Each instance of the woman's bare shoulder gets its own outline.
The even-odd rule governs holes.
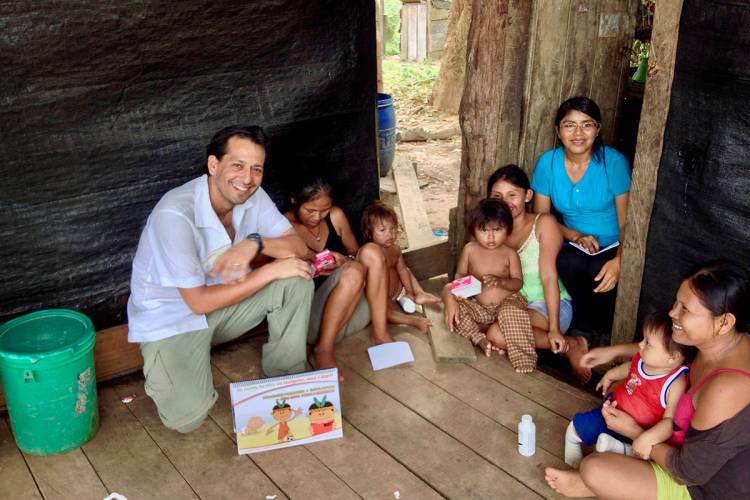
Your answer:
[[[711,428],[733,417],[743,409],[750,404],[750,376],[735,372],[723,372],[714,376],[701,388],[696,396],[696,418],[693,423],[696,429],[706,429]]]
[[[336,206],[332,206],[330,210],[330,216],[333,223],[335,227],[338,227],[338,224],[344,222],[348,223],[345,212],[340,207]]]
[[[537,235],[540,235],[552,232],[556,234],[562,234],[561,231],[560,226],[556,218],[552,214],[548,213],[544,213],[539,216],[536,225],[536,231]]]

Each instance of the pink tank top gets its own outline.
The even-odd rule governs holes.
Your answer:
[[[685,436],[695,412],[692,399],[693,395],[707,382],[719,373],[728,372],[737,373],[746,376],[750,378],[750,372],[738,369],[730,368],[720,368],[711,372],[705,376],[694,386],[681,396],[675,409],[675,413],[673,419],[673,433],[670,441],[672,445],[681,446],[684,442]]]

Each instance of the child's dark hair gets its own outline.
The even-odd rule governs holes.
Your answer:
[[[642,328],[644,339],[647,334],[655,334],[660,336],[665,349],[669,353],[680,353],[684,359],[683,364],[691,363],[697,354],[697,349],[693,346],[688,346],[675,342],[672,338],[672,320],[669,315],[669,308],[664,308],[645,316]]]
[[[297,217],[301,205],[309,201],[316,199],[321,196],[327,196],[332,199],[332,188],[329,182],[318,176],[314,176],[302,180],[295,186],[291,196],[291,207]]]
[[[362,234],[365,241],[372,241],[373,230],[378,221],[388,221],[392,222],[394,226],[398,226],[398,218],[395,211],[390,207],[378,200],[377,200],[365,208],[362,215],[361,226]]]
[[[724,260],[715,260],[696,265],[683,277],[683,281],[687,282],[702,304],[716,317],[726,314],[732,314],[735,318],[735,331],[746,334],[750,328],[749,322],[750,308],[749,300],[750,282],[746,272],[734,264]]]
[[[511,234],[513,227],[513,221],[510,209],[503,200],[487,198],[480,201],[469,213],[467,217],[467,228],[469,233],[473,234],[476,229],[481,229],[492,223],[496,223],[507,230],[507,235]]]

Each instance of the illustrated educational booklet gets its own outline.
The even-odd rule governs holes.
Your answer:
[[[338,375],[338,369],[328,369],[285,376],[234,383],[230,383],[230,394],[239,454],[247,454],[343,437]]]

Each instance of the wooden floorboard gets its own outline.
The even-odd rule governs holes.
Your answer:
[[[426,483],[416,476],[344,419],[343,425],[345,439],[325,441],[306,446],[312,453],[351,487],[359,495],[365,498],[393,498],[396,491],[402,498],[425,499],[437,499],[442,497]]]
[[[429,346],[415,336],[403,333],[397,335],[397,339],[409,342],[416,360],[413,366],[373,372],[363,350],[365,343],[360,336],[348,340],[339,357],[364,378],[392,397],[480,455],[542,496],[555,497],[544,481],[542,472],[545,465],[562,466],[562,441],[567,422],[531,401],[506,389],[460,364],[445,364],[438,367],[429,356]],[[516,427],[522,413],[532,413],[537,425],[537,453],[528,459],[517,454],[518,441]]]
[[[21,452],[15,445],[8,423],[4,418],[0,418],[0,499],[41,499],[42,497]]]
[[[336,354],[346,379],[341,386],[344,438],[250,455],[237,456],[228,391],[229,382],[261,378],[260,361],[265,335],[248,336],[214,351],[212,371],[219,398],[202,427],[187,436],[164,428],[152,401],[145,394],[142,376],[136,375],[99,387],[101,429],[90,443],[65,455],[38,457],[23,454],[13,445],[6,419],[0,422],[0,498],[103,498],[113,490],[131,499],[146,498],[324,498],[328,499],[393,498],[396,491],[401,498],[558,498],[543,480],[545,465],[562,466],[564,431],[571,415],[599,404],[599,398],[539,371],[526,375],[516,374],[506,358],[477,356],[476,362],[437,362],[432,355],[429,337],[407,327],[394,327],[393,336],[410,344],[416,362],[374,373],[367,355],[369,330],[364,330],[338,344]],[[517,423],[522,413],[532,414],[537,426],[537,454],[524,459],[517,452]],[[133,402],[122,403],[122,396],[135,395]]]
[[[449,498],[497,498],[500,492],[507,498],[540,498],[536,493],[477,453],[377,387],[355,372],[350,370],[342,391],[342,407],[346,413],[348,421],[440,493]],[[397,377],[402,371],[407,372],[408,368],[397,368],[389,371]],[[459,414],[453,417],[459,419]]]
[[[45,499],[79,500],[100,500],[108,495],[107,490],[89,461],[80,448],[62,455],[38,456],[24,454],[25,459],[33,475],[40,492]],[[14,495],[9,498],[16,498]]]
[[[440,498],[436,492],[353,427],[344,419],[344,439],[327,441],[304,446],[251,455],[254,460],[273,477],[278,476],[283,490],[291,497],[302,498],[310,494],[309,478],[318,476],[321,481],[327,481],[333,484],[320,484],[316,491],[328,491],[326,498],[334,498],[335,491],[340,494],[339,498],[347,498],[351,492],[365,498],[391,498],[396,490],[407,498]],[[229,407],[228,385],[229,379],[221,372],[222,368],[231,374],[237,373],[236,362],[225,364],[224,358],[214,355],[214,382],[221,397],[210,414],[226,431],[231,433],[232,419]],[[243,359],[245,363],[259,357],[260,340],[237,345],[223,353],[236,359]],[[293,470],[288,474],[284,472],[301,459],[305,461],[308,472]],[[280,456],[281,451],[294,456],[290,459]],[[339,481],[348,486],[344,490]],[[296,489],[290,491],[290,485]]]
[[[252,459],[269,478],[290,498],[308,498],[312,492],[325,492],[326,498],[339,499],[349,499],[358,498],[355,492],[304,446],[299,446],[253,454]],[[234,435],[228,385],[230,381],[248,380],[242,374],[247,372],[249,366],[260,366],[260,346],[263,340],[255,338],[247,342],[234,345],[231,349],[214,355],[212,360],[214,367],[214,383],[219,393],[219,399],[210,412],[211,418],[229,435]],[[239,364],[236,359],[242,360]]]
[[[476,361],[476,349],[468,338],[462,336],[450,331],[445,325],[443,310],[442,306],[434,305],[423,305],[425,316],[432,321],[429,331],[430,342],[434,359],[439,362],[472,362]]]
[[[101,427],[95,437],[82,448],[88,458],[108,490],[120,493],[130,500],[162,498],[198,498],[190,486],[140,422],[121,401],[112,386],[99,389]]]
[[[476,362],[470,365],[475,370],[487,375],[499,383],[508,387],[556,413],[564,418],[569,419],[577,412],[586,411],[602,403],[601,399],[583,390],[573,387],[538,370],[530,374],[517,374],[509,362],[500,363],[496,362],[497,358],[487,358],[479,355]]]
[[[202,426],[190,434],[182,434],[164,427],[158,415],[153,401],[145,395],[142,380],[133,380],[128,383],[115,385],[113,389],[119,397],[135,395],[136,399],[126,406],[140,422],[151,437],[197,495],[203,499],[236,499],[238,492],[262,492],[266,495],[276,495],[278,500],[285,496],[248,457],[236,455],[236,444],[212,419],[207,419]]]

